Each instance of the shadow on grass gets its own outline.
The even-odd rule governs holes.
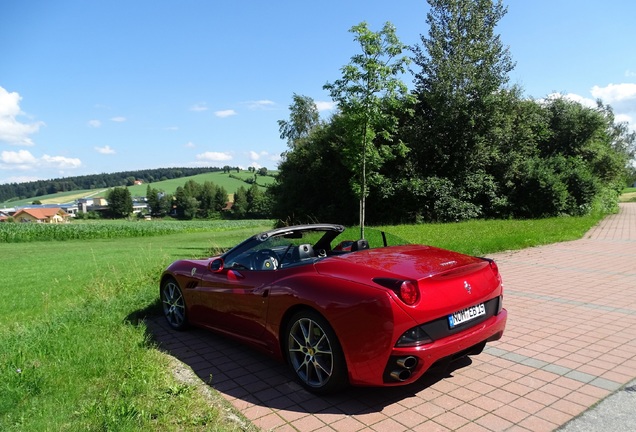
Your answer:
[[[136,326],[145,321],[155,319],[162,316],[161,300],[157,297],[155,301],[144,308],[139,310],[134,311],[124,318],[124,322]]]
[[[231,339],[197,328],[191,328],[186,331],[175,331],[168,326],[164,317],[160,315],[160,306],[158,302],[130,316],[131,324],[145,317],[148,332],[159,347],[191,368],[202,381],[230,399],[238,399],[258,406],[303,413],[326,413],[342,415],[358,415],[379,412],[395,402],[414,397],[445,378],[451,377],[454,371],[469,365],[473,362],[468,358],[461,359],[444,368],[429,372],[417,382],[406,386],[377,388],[360,388],[352,387],[336,395],[324,396],[317,396],[303,389],[294,379],[292,373],[286,365]]]

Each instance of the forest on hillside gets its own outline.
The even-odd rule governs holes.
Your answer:
[[[189,168],[185,167],[163,168],[107,173],[61,178],[20,183],[13,183],[0,185],[0,202],[20,199],[37,197],[45,195],[77,190],[111,188],[111,187],[132,186],[136,180],[140,180],[144,183],[148,183],[191,176],[204,173],[233,170],[237,169],[226,166],[222,168],[212,167]]]

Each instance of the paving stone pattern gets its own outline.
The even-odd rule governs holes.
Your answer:
[[[580,240],[492,255],[497,261],[504,279],[505,293],[504,305],[509,311],[508,325],[503,340],[489,344],[482,354],[460,362],[445,374],[427,376],[413,385],[397,388],[354,388],[335,396],[317,397],[305,391],[295,382],[286,367],[234,341],[197,329],[177,333],[169,329],[161,317],[147,323],[162,348],[192,368],[199,377],[217,390],[257,426],[266,431],[503,431],[550,431],[558,428],[636,378],[636,214],[636,203],[621,204],[620,213],[608,217]]]

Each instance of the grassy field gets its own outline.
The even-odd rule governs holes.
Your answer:
[[[633,188],[625,188],[622,192],[621,197],[620,195],[619,201],[624,202],[636,202],[636,188],[632,187]]]
[[[247,171],[234,172],[230,175],[240,178],[232,178],[228,173],[218,172],[204,173],[198,175],[156,182],[128,187],[133,197],[146,195],[148,185],[156,189],[173,194],[179,186],[183,186],[186,182],[191,179],[198,183],[202,184],[206,181],[210,181],[216,185],[224,187],[229,194],[233,193],[241,186],[248,188],[251,186],[243,180],[253,178],[254,174]],[[72,202],[80,198],[84,198],[98,196],[105,197],[108,189],[91,189],[77,191],[63,192],[17,200],[13,200],[0,204],[7,207],[22,206],[31,204],[34,200],[38,200],[45,204],[60,204]],[[274,177],[268,176],[257,176],[257,185],[264,187],[274,182]]]
[[[32,431],[119,430],[126,431],[167,430],[191,431],[208,430],[224,431],[249,430],[250,426],[233,420],[239,417],[218,394],[211,400],[198,391],[196,386],[179,381],[171,373],[173,359],[156,348],[141,318],[158,313],[158,278],[163,268],[176,258],[208,256],[270,226],[268,221],[255,221],[247,225],[225,226],[217,230],[212,223],[206,232],[181,232],[153,236],[0,243],[0,272],[3,276],[3,300],[0,307],[0,431]],[[565,218],[536,221],[480,221],[453,224],[386,226],[390,243],[404,239],[471,253],[482,254],[577,238],[597,222],[600,216],[581,218]],[[366,236],[376,244],[379,240],[379,229],[368,228]],[[350,228],[345,236],[356,239],[357,228]]]
[[[178,186],[183,186],[187,180],[193,180],[201,185],[206,181],[210,181],[216,185],[224,187],[228,193],[234,193],[241,185],[247,189],[250,185],[241,180],[230,177],[230,174],[236,177],[243,179],[253,178],[253,174],[246,171],[234,172],[229,174],[220,172],[205,173],[184,178],[167,180],[158,182],[150,183],[151,187],[173,194]],[[148,184],[128,187],[132,196],[145,196]],[[257,176],[257,185],[268,185],[274,182],[274,178],[269,176]]]

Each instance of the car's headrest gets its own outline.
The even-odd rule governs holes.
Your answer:
[[[351,247],[351,251],[356,251],[360,250],[369,249],[369,244],[367,240],[365,239],[361,239],[354,242],[353,243]]]
[[[315,257],[315,254],[313,248],[311,244],[302,244],[298,246],[297,251],[298,255],[298,259],[301,260]]]

